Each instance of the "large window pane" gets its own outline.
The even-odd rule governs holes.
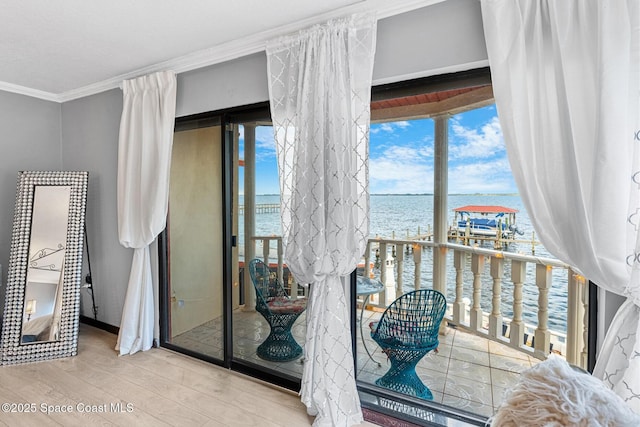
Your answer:
[[[223,309],[223,267],[222,188],[221,131],[219,126],[175,132],[171,168],[168,231],[169,289],[170,300],[169,325],[169,343],[218,359],[223,359],[222,313]]]

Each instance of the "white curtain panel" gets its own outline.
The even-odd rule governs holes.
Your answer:
[[[524,203],[542,243],[556,257],[578,268],[584,276],[603,288],[629,298],[615,317],[599,354],[595,374],[601,378],[640,413],[640,342],[639,338],[640,290],[640,150],[640,44],[640,2],[636,0],[587,1],[579,0],[482,0],[482,14],[496,103],[512,170]]]
[[[134,249],[133,259],[116,348],[122,355],[150,349],[153,342],[155,322],[155,307],[149,246],[165,227],[167,214],[170,166],[176,106],[176,78],[174,72],[164,71],[123,82],[123,110],[121,120],[119,139],[117,187],[118,230],[120,243],[125,247]]]
[[[301,394],[310,414],[317,415],[313,426],[349,426],[363,421],[355,383],[347,301],[341,279],[353,271],[364,253],[369,233],[368,171],[369,107],[377,22],[373,16],[359,15],[332,21],[268,43],[267,48],[270,99],[281,185],[281,210],[285,261],[298,282],[311,284],[310,298],[307,310],[307,330],[305,346],[305,360]]]

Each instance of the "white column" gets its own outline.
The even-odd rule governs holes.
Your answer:
[[[448,179],[448,115],[434,117],[435,127],[434,181],[434,243],[441,244],[447,243],[447,224],[448,220],[447,209]],[[441,292],[446,295],[447,257],[447,248],[434,248],[433,283],[433,288]]]
[[[255,310],[255,291],[248,268],[249,262],[255,258],[255,244],[252,238],[255,234],[255,129],[255,125],[244,124],[244,129],[244,229],[244,263],[245,267],[244,282],[244,310],[249,311]]]

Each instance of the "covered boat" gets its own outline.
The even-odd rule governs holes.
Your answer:
[[[516,214],[519,210],[501,206],[491,206],[469,205],[453,209],[455,213],[454,224],[455,231],[460,235],[478,236],[508,238],[513,238],[515,233],[522,234],[517,228],[516,223]]]

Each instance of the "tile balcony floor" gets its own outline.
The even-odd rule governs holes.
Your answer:
[[[422,381],[431,389],[435,402],[485,416],[492,416],[501,403],[504,392],[515,384],[519,377],[519,373],[540,362],[538,359],[504,345],[453,327],[446,327],[446,334],[439,337],[440,344],[437,352],[429,352],[418,364],[416,370]],[[363,329],[366,345],[376,362],[370,359],[365,350],[358,330],[358,379],[371,383],[384,374],[389,366],[387,359],[375,342],[370,337],[368,324],[380,318],[380,313],[365,311],[363,322]]]
[[[435,402],[485,416],[491,416],[501,403],[505,390],[513,386],[519,377],[519,373],[539,362],[538,359],[499,343],[488,340],[459,329],[447,327],[447,333],[440,336],[440,345],[437,352],[428,353],[418,364],[416,372],[433,393]],[[233,314],[234,336],[234,356],[296,377],[301,377],[304,365],[300,359],[289,362],[268,362],[257,357],[256,349],[269,333],[268,325],[260,313],[237,310]],[[372,384],[387,371],[389,365],[386,357],[370,337],[368,324],[380,317],[382,313],[366,310],[362,320],[366,347],[372,355],[373,361],[367,354],[357,326],[357,379]],[[175,337],[172,343],[215,358],[222,358],[222,332],[220,320],[213,320]],[[303,313],[291,329],[298,343],[304,346],[305,318]]]

